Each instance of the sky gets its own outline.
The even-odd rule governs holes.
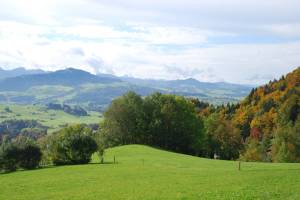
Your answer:
[[[71,67],[85,70],[94,73],[107,73],[122,76],[129,76],[141,78],[170,79],[177,79],[194,78],[201,81],[214,82],[224,81],[233,83],[250,84],[262,84],[289,72],[300,65],[300,0],[294,0],[187,0],[39,0],[0,0],[0,67],[6,69],[21,67],[32,69],[41,69],[51,71]]]

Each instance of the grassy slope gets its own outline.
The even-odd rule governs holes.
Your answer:
[[[147,147],[138,145],[130,145],[107,150],[106,161],[112,161],[115,154],[118,164],[103,164],[105,165],[94,164],[75,166],[56,167],[31,171],[21,171],[14,173],[0,175],[0,199],[28,199],[32,200],[39,199],[82,199],[86,200],[97,199],[213,199],[300,199],[300,164],[294,164],[242,163],[242,171],[237,170],[237,162],[228,161],[210,160],[162,151]]]
[[[100,113],[95,112],[91,112],[90,111],[89,116],[83,116],[81,117],[68,114],[62,111],[52,110],[45,110],[45,108],[36,105],[6,105],[0,104],[0,121],[2,121],[12,119],[21,119],[36,120],[42,124],[49,127],[49,131],[57,130],[62,125],[66,124],[85,123],[99,123],[101,119],[100,114]],[[12,112],[13,113],[8,113],[4,111],[4,110],[6,106],[8,106]]]

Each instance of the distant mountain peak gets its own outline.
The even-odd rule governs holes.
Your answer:
[[[199,81],[197,79],[193,78],[188,78],[184,80],[193,81]]]
[[[7,78],[0,81],[0,91],[17,91],[29,89],[31,87],[45,85],[54,85],[71,86],[71,87],[89,83],[97,84],[99,83],[103,84],[104,83],[108,83],[121,82],[121,80],[116,78],[106,77],[99,77],[88,72],[83,70],[72,68],[68,68],[66,69],[60,70],[53,72],[46,73],[40,74],[31,74],[27,75],[27,74],[14,77]]]
[[[89,74],[93,75],[91,73],[84,70],[79,69],[70,67],[69,68],[58,70],[52,73],[62,73],[60,72],[67,73],[80,73]]]
[[[190,83],[198,83],[201,81],[196,80],[198,79],[192,78],[186,78],[188,79],[183,79],[182,81]]]

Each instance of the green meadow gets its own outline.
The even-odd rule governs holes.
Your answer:
[[[99,123],[102,117],[100,113],[96,112],[89,112],[87,116],[79,116],[71,115],[62,111],[54,110],[47,110],[44,106],[34,105],[26,105],[4,104],[0,104],[0,122],[13,119],[20,120],[18,119],[25,120],[36,120],[43,125],[47,126],[50,133],[51,132],[59,129],[63,126],[67,124],[73,124],[84,123],[88,124]],[[6,112],[5,109],[7,106],[12,112]]]
[[[79,165],[55,167],[47,167],[40,169],[29,171],[20,171],[0,175],[0,199],[19,200],[45,200],[60,199],[68,200],[129,199],[198,199],[294,199],[300,199],[300,164],[249,163],[242,162],[240,171],[238,171],[238,161],[226,161],[205,159],[191,156],[164,151],[141,145],[129,145],[108,149],[105,153],[105,164],[99,164],[96,154],[93,158],[92,164],[84,165]],[[114,164],[114,156],[116,160]]]

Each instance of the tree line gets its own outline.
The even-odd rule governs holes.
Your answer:
[[[216,155],[222,159],[237,159],[242,146],[242,139],[239,129],[234,126],[231,121],[221,117],[217,110],[206,117],[201,116],[201,112],[210,105],[199,101],[198,99],[190,99],[178,96],[158,93],[155,93],[144,98],[133,92],[130,92],[113,101],[110,106],[104,114],[104,120],[101,125],[100,135],[105,145],[105,148],[119,145],[130,144],[143,144],[181,153],[212,158]]]
[[[135,143],[145,144],[173,151],[199,156],[211,158],[216,156],[222,159],[232,160],[237,159],[248,161],[281,162],[300,162],[300,68],[297,69],[278,80],[274,80],[263,86],[253,89],[247,97],[238,104],[230,104],[217,106],[202,102],[197,99],[155,93],[144,98],[132,92],[130,92],[115,100],[112,103],[104,115],[104,121],[101,125],[101,136],[106,146],[111,146]]]
[[[129,92],[121,97],[113,101],[110,106],[104,114],[104,121],[100,126],[101,128],[100,133],[106,147],[128,144],[132,144],[136,143],[141,144],[145,144],[158,147],[169,150],[190,154],[200,154],[201,148],[203,141],[203,122],[197,116],[193,103],[187,100],[183,97],[172,95],[168,95],[157,93],[151,95],[144,98],[133,92]]]

